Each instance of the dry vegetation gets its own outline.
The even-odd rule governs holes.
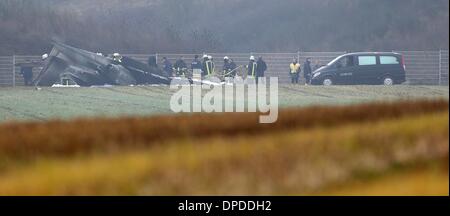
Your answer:
[[[448,194],[448,101],[422,101],[359,105],[343,107],[317,107],[281,110],[278,123],[271,125],[258,124],[258,114],[193,115],[160,117],[56,121],[45,123],[11,123],[0,125],[0,194],[161,194],[165,195],[194,194],[264,194],[287,195],[310,194]]]

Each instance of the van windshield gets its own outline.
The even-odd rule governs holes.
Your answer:
[[[331,66],[332,65],[336,62],[340,60],[340,59],[344,56],[343,55],[336,57],[336,58],[327,64],[327,66]]]

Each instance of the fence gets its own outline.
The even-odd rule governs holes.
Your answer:
[[[439,51],[395,51],[403,54],[406,66],[406,75],[407,83],[411,84],[430,85],[448,85],[449,75],[449,50],[441,50]],[[289,82],[288,66],[294,57],[301,63],[308,57],[312,58],[313,64],[316,60],[320,64],[325,64],[345,52],[298,52],[296,53],[214,53],[210,54],[215,61],[217,69],[222,68],[223,61],[222,60],[225,55],[234,60],[237,65],[246,65],[250,55],[258,56],[262,56],[268,66],[266,76],[278,76],[280,83],[285,83]],[[20,68],[13,65],[28,60],[39,60],[40,56],[15,56],[0,56],[0,86],[21,86],[25,84],[20,73]],[[162,57],[167,57],[172,63],[182,55],[188,63],[193,58],[195,54],[151,54],[156,56],[159,63]],[[132,57],[145,63],[150,55],[146,55],[130,54],[123,54]],[[40,68],[33,68],[33,74],[35,78]]]

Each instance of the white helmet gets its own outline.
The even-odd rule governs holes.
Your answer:
[[[203,57],[204,58],[208,58],[208,55],[204,54]]]
[[[209,54],[208,59],[211,60],[212,58],[211,54],[210,56]]]
[[[46,53],[42,55],[42,60],[44,60],[48,58],[48,54]]]
[[[119,57],[121,55],[118,53],[113,53],[114,58],[115,57]]]
[[[255,60],[255,57],[254,56],[250,56],[250,60]]]
[[[224,60],[228,60],[229,58],[230,57],[226,56],[225,55]]]

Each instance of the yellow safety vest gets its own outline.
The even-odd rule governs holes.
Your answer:
[[[255,72],[257,65],[257,63],[255,62],[253,62],[252,67],[252,77],[255,77]]]
[[[298,73],[298,72],[300,68],[300,64],[299,63],[293,64],[295,63],[291,63],[290,66],[290,72],[293,74]]]
[[[210,74],[214,73],[214,67],[215,67],[213,62],[209,60],[206,62],[206,67],[208,75],[212,75]]]

